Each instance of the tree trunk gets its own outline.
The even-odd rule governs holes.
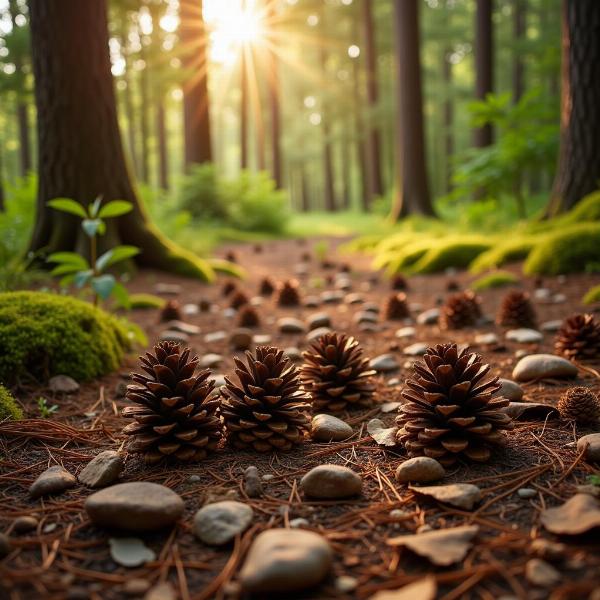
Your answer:
[[[364,130],[362,114],[362,108],[361,87],[359,61],[353,60],[353,78],[354,82],[353,91],[353,100],[354,126],[356,145],[356,159],[358,166],[360,177],[360,188],[361,200],[360,204],[364,211],[368,211],[370,207],[367,168],[366,145],[364,141]]]
[[[124,102],[125,114],[127,122],[127,135],[131,164],[134,174],[138,173],[139,168],[137,150],[137,144],[135,120],[132,93],[132,82],[129,70],[131,65],[124,53],[125,65],[125,70],[123,76],[123,81],[125,82],[124,97]],[[122,37],[122,44],[125,43],[125,37]]]
[[[277,56],[270,45],[268,49],[269,99],[271,122],[271,133],[272,175],[278,189],[283,187],[281,152],[281,129],[280,106],[280,86],[278,64]],[[267,0],[267,21],[270,27],[274,29],[274,24],[276,20],[276,2],[273,0]],[[271,44],[275,43],[275,39],[271,39]]]
[[[3,157],[2,154],[2,147],[0,144],[0,212],[4,211],[5,207],[5,201],[4,180]]]
[[[523,60],[521,55],[522,53],[521,43],[526,34],[526,9],[525,0],[513,0],[513,37],[515,44],[515,48],[513,52],[512,81],[513,93],[513,102],[516,104],[522,96],[524,91],[524,81],[525,69]]]
[[[445,192],[450,193],[452,189],[452,158],[454,154],[454,137],[453,133],[454,115],[454,109],[453,100],[451,96],[452,90],[452,64],[450,59],[452,52],[451,48],[445,48],[443,55],[442,73],[446,97],[445,95],[443,110],[444,135],[445,173]]]
[[[323,101],[321,125],[323,145],[322,152],[323,167],[324,187],[324,198],[325,210],[329,212],[335,212],[336,208],[334,174],[331,139],[331,132],[327,107]],[[327,79],[327,52],[325,46],[321,45],[319,50],[322,76],[326,82]]]
[[[108,221],[108,232],[101,240],[111,246],[121,242],[140,247],[139,264],[187,275],[211,278],[213,273],[202,261],[166,240],[149,222],[134,190],[128,173],[117,120],[116,103],[109,54],[106,0],[62,0],[58,2],[43,0],[29,0],[36,107],[38,115],[39,148],[37,213],[30,249],[35,252],[73,251],[84,247],[79,219],[47,207],[47,201],[57,197],[69,197],[85,205],[101,194],[105,202],[115,199],[132,201],[134,207],[131,213]]]
[[[475,72],[476,78],[475,95],[477,99],[484,100],[493,90],[493,26],[492,22],[493,0],[477,0],[476,9],[475,36]],[[481,148],[491,145],[493,141],[493,127],[489,123],[474,131],[474,147]]]
[[[245,45],[241,47],[240,58],[240,169],[248,169],[248,79],[248,58],[246,55],[249,49]]]
[[[377,106],[379,98],[377,67],[377,55],[373,14],[373,0],[363,0],[362,22],[363,21],[365,56],[367,104],[370,112]],[[365,141],[366,151],[366,167],[368,196],[367,205],[371,203],[373,199],[384,194],[381,171],[381,144],[379,131],[373,123],[369,122]]]
[[[193,164],[199,164],[212,161],[211,140],[211,131],[209,113],[207,35],[203,17],[203,0],[180,0],[180,40],[182,51],[182,62],[188,78],[183,87],[184,131],[184,164],[186,168]]]
[[[142,41],[140,55],[145,64],[139,75],[139,90],[140,94],[139,117],[140,139],[141,143],[140,164],[140,170],[139,177],[145,183],[150,183],[149,150],[149,139],[150,135],[149,118],[150,105],[149,96],[149,79],[148,66],[144,46]]]
[[[168,154],[167,142],[166,121],[165,109],[162,101],[159,101],[156,107],[156,122],[158,154],[158,180],[160,188],[165,190],[169,189],[169,177]]]
[[[411,214],[433,215],[426,170],[420,59],[420,42],[418,0],[394,0],[394,18],[396,45],[396,81],[398,88],[398,111],[396,119],[396,164],[397,192],[391,215],[394,221]]]
[[[548,216],[553,216],[572,207],[587,194],[599,189],[600,184],[600,91],[600,4],[595,0],[563,0],[562,64],[561,129],[558,164],[547,212]]]

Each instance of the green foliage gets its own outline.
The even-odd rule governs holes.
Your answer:
[[[476,274],[490,269],[495,268],[525,259],[537,242],[538,238],[531,236],[524,236],[504,241],[500,241],[490,249],[476,257],[470,266],[470,271]]]
[[[208,220],[225,221],[228,216],[220,194],[218,177],[214,167],[211,163],[191,165],[188,175],[182,178],[178,195],[178,207],[186,212],[196,221],[204,221]]]
[[[479,255],[492,247],[492,242],[481,239],[455,238],[452,237],[440,240],[415,263],[411,270],[414,273],[422,274],[440,272],[448,268],[465,268]]]
[[[88,303],[70,297],[40,292],[9,292],[0,295],[0,380],[8,382],[27,375],[42,379],[59,374],[69,375],[79,381],[89,380],[117,369],[124,355],[136,342],[145,343],[144,335],[139,328],[123,320],[119,319]]]
[[[582,300],[583,304],[588,305],[594,304],[600,302],[600,285],[592,287],[587,291]]]
[[[161,297],[147,293],[129,294],[129,306],[120,306],[123,308],[128,308],[141,310],[150,309],[160,309],[164,306],[165,302]]]
[[[575,225],[575,226],[549,234],[542,239],[530,253],[524,265],[524,273],[529,274],[553,275],[584,271],[588,265],[600,263],[600,224]]]
[[[15,399],[11,393],[7,388],[0,384],[0,422],[6,420],[18,420],[23,418],[23,414]]]
[[[484,276],[474,281],[471,287],[477,291],[492,289],[518,284],[519,280],[517,276],[508,271],[495,271]]]
[[[40,417],[44,419],[49,418],[53,414],[58,411],[59,406],[55,404],[48,406],[47,399],[43,397],[39,397],[37,401],[38,410],[40,414]]]
[[[590,485],[596,486],[600,486],[600,475],[596,474],[591,474],[593,475],[589,475],[587,479],[587,483]]]

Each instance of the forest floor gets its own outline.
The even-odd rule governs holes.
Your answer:
[[[273,346],[306,348],[305,334],[279,334],[275,320],[286,315],[306,320],[308,315],[322,311],[330,314],[334,329],[355,335],[370,358],[389,352],[396,356],[401,369],[378,376],[374,408],[340,416],[354,427],[354,435],[349,441],[328,443],[307,442],[292,452],[264,455],[223,448],[200,464],[146,467],[138,456],[127,455],[121,481],[154,481],[173,489],[185,499],[185,517],[171,530],[141,536],[159,559],[136,568],[119,567],[110,557],[108,541],[112,534],[91,524],[82,506],[90,491],[81,485],[43,500],[29,500],[28,487],[46,467],[59,463],[75,475],[101,450],[124,450],[122,409],[126,403],[115,391],[136,368],[137,358],[129,357],[120,372],[82,385],[78,394],[55,398],[44,386],[25,386],[17,392],[30,421],[0,424],[0,531],[10,532],[13,519],[26,514],[40,519],[36,531],[11,535],[14,549],[0,564],[0,598],[20,599],[81,598],[108,600],[126,597],[126,583],[136,577],[151,583],[170,580],[179,598],[200,600],[238,598],[236,575],[252,540],[261,529],[289,526],[290,520],[302,517],[334,547],[333,573],[317,588],[284,598],[313,599],[366,599],[381,589],[394,589],[432,573],[438,582],[438,598],[587,598],[600,588],[600,541],[597,534],[559,540],[540,527],[540,511],[568,500],[596,469],[582,460],[575,447],[576,438],[593,431],[558,420],[555,415],[520,420],[488,464],[461,464],[450,470],[443,483],[476,483],[483,491],[482,503],[471,512],[418,497],[393,477],[397,467],[406,458],[402,450],[379,447],[366,431],[367,422],[375,416],[392,426],[396,412],[381,412],[381,403],[398,402],[413,359],[403,355],[402,348],[417,341],[431,344],[450,341],[468,344],[492,364],[494,373],[510,379],[518,350],[552,353],[554,334],[546,333],[542,344],[526,345],[504,340],[504,332],[494,324],[444,333],[435,325],[415,325],[416,335],[410,340],[397,339],[394,332],[405,324],[379,319],[377,332],[364,332],[353,318],[362,305],[324,304],[316,308],[279,308],[271,298],[257,308],[262,321],[255,333],[270,335]],[[249,276],[239,285],[254,297],[264,275],[280,280],[297,276],[304,297],[333,289],[332,279],[343,263],[351,266],[352,291],[382,306],[390,293],[389,280],[373,277],[367,257],[330,256],[337,266],[324,270],[315,258],[303,261],[315,240],[302,243],[288,240],[264,243],[260,253],[251,245],[222,248],[220,252],[233,251]],[[181,304],[210,300],[214,310],[184,318],[202,330],[189,343],[197,354],[218,353],[225,359],[215,373],[232,374],[234,353],[226,340],[206,343],[203,336],[216,331],[230,332],[238,323],[222,312],[228,303],[222,294],[222,284],[210,286],[153,272],[141,272],[130,285],[131,291],[153,292],[156,282],[181,284],[182,290],[177,298]],[[450,567],[438,567],[385,543],[390,537],[412,533],[426,524],[435,529],[464,524],[479,524],[479,534],[464,560]],[[234,544],[221,548],[207,547],[192,535],[192,516],[208,499],[237,498],[254,508],[254,523]],[[363,476],[363,495],[349,500],[317,501],[304,499],[298,487],[300,477],[314,466],[325,463],[345,464]],[[582,312],[581,297],[597,277],[574,275],[562,280],[547,277],[542,285],[567,297],[565,303],[535,303],[540,323]],[[530,542],[537,537],[566,543],[552,562],[562,576],[549,588],[531,585],[525,574],[526,562],[535,556]],[[408,301],[430,308],[447,296],[448,275],[410,277]],[[554,405],[573,381],[545,380],[524,385],[525,400]],[[262,475],[270,475],[261,498],[247,498],[242,484],[244,469],[254,464]],[[163,330],[156,310],[131,312],[130,318],[144,327],[152,344]],[[493,317],[507,289],[481,291],[484,313]],[[600,391],[598,364],[580,370],[577,381]],[[60,408],[50,419],[40,420],[36,402],[41,395]],[[491,347],[477,347],[475,335],[494,331],[501,342]],[[358,586],[352,591],[339,591],[340,576],[354,577]],[[451,277],[466,289],[472,276],[459,272]],[[535,496],[524,500],[516,492],[521,488],[534,488]],[[534,292],[534,280],[522,278],[522,288]]]

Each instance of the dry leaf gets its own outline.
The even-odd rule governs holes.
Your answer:
[[[481,500],[481,490],[477,486],[470,484],[452,484],[448,485],[431,486],[415,487],[409,487],[413,492],[430,497],[450,505],[467,510],[471,510],[475,504]]]
[[[388,446],[396,446],[398,442],[396,438],[397,427],[386,428],[383,422],[379,419],[371,419],[367,425],[367,431],[379,445]]]
[[[416,554],[429,559],[434,564],[440,566],[448,566],[463,559],[472,545],[471,540],[477,534],[479,527],[475,525],[470,525],[412,535],[400,536],[386,540],[388,545],[406,547]]]
[[[435,578],[431,577],[426,577],[395,590],[384,590],[378,592],[369,598],[369,600],[434,600],[437,593],[437,584]]]
[[[561,534],[576,535],[584,533],[595,527],[600,527],[600,504],[597,499],[590,495],[586,494],[577,494],[560,506],[544,510],[541,514],[541,521],[544,527],[549,531],[556,534]]]
[[[528,417],[534,419],[544,419],[548,416],[557,416],[558,412],[555,407],[541,403],[525,402],[510,402],[504,411],[514,419],[518,419],[522,417]]]

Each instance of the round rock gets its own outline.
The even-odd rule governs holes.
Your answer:
[[[578,452],[582,452],[585,447],[585,459],[590,462],[600,462],[600,433],[593,433],[581,437],[577,442],[577,448]]]
[[[258,535],[252,544],[240,574],[241,587],[245,592],[260,593],[281,593],[297,591],[312,587],[321,582],[331,569],[333,554],[331,547],[323,537],[316,533],[299,529],[271,529]]]
[[[77,392],[80,386],[74,379],[68,376],[64,375],[56,375],[49,379],[48,386],[51,392],[58,393],[71,394]]]
[[[425,483],[435,481],[441,479],[445,476],[445,471],[443,466],[435,459],[428,457],[415,457],[407,460],[400,465],[396,471],[396,480],[403,483],[410,482]]]
[[[535,354],[526,356],[519,361],[515,367],[512,374],[514,380],[518,382],[528,381],[541,378],[566,378],[575,377],[578,371],[576,366],[566,359],[550,354]]]
[[[240,351],[244,350],[248,350],[252,344],[253,338],[253,333],[251,330],[244,328],[239,328],[234,330],[231,334],[229,341],[231,346],[236,350]]]
[[[206,505],[198,510],[194,518],[194,532],[197,538],[208,545],[224,545],[231,541],[238,534],[244,532],[253,520],[253,511],[251,507],[240,502],[227,500]]]
[[[370,368],[375,370],[378,372],[389,372],[397,370],[400,367],[394,355],[390,354],[384,354],[371,359],[370,364],[369,363]]]
[[[501,396],[513,402],[517,402],[521,401],[524,395],[524,391],[521,386],[512,380],[500,378],[498,382],[501,386],[501,387],[495,395],[497,396]]]
[[[319,414],[313,417],[311,427],[311,435],[313,440],[326,442],[333,441],[338,441],[346,439],[353,434],[352,427],[342,420],[334,416],[326,414]]]
[[[184,503],[180,496],[168,487],[150,482],[128,482],[108,487],[89,496],[85,502],[85,509],[91,521],[97,525],[121,530],[141,532],[158,530],[171,525],[180,518],[184,509]]]
[[[46,495],[59,493],[76,485],[76,480],[74,476],[67,471],[61,466],[54,466],[49,468],[45,471],[34,481],[29,490],[29,494],[32,500]]]
[[[307,321],[310,330],[316,329],[320,327],[331,327],[331,320],[330,316],[326,313],[320,312],[322,313],[316,313],[309,316]]]
[[[304,323],[299,319],[292,317],[282,317],[277,321],[277,325],[278,329],[281,333],[292,334],[304,333],[306,331],[306,327]]]
[[[313,498],[330,499],[346,498],[360,494],[362,489],[362,481],[360,476],[350,468],[342,466],[330,464],[326,464],[315,467],[311,470],[301,479],[300,486],[306,495]]]
[[[543,334],[537,330],[526,328],[518,328],[506,332],[505,336],[507,340],[514,341],[520,343],[540,343],[543,339]]]
[[[96,488],[105,487],[112,484],[118,479],[123,467],[123,461],[120,455],[114,451],[108,450],[100,453],[89,462],[84,469],[80,472],[78,477],[80,482],[89,487]]]

